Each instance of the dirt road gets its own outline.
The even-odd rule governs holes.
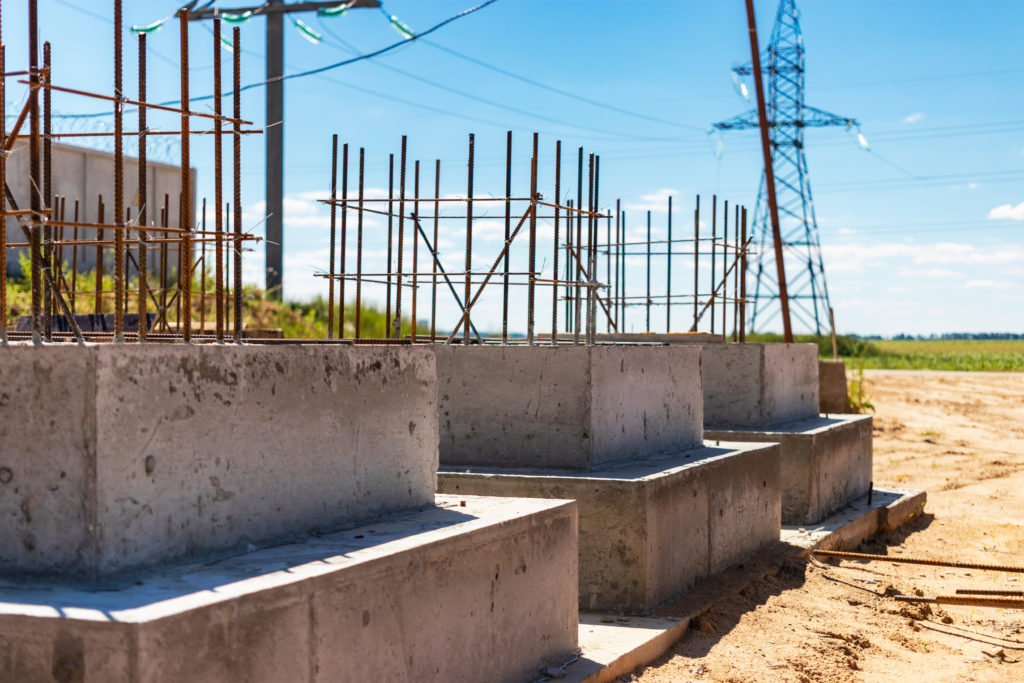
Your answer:
[[[891,596],[953,594],[958,588],[1024,591],[1024,575],[849,561],[823,563],[794,560],[738,595],[720,598],[666,657],[627,679],[652,683],[668,681],[1024,681],[1024,611],[974,607],[929,607],[898,602]],[[874,476],[876,486],[923,488],[929,492],[926,513],[902,529],[875,539],[859,550],[880,554],[930,557],[972,562],[1024,566],[1024,374],[867,371],[867,392],[875,407]]]

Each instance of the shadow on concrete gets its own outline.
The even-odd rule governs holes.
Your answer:
[[[56,616],[118,622],[126,620],[123,612],[179,599],[204,601],[222,595],[226,598],[248,590],[237,585],[246,581],[286,583],[296,579],[281,575],[313,576],[360,561],[360,551],[376,550],[378,558],[388,543],[403,541],[414,535],[445,530],[476,519],[473,515],[449,508],[433,507],[389,515],[361,526],[314,536],[308,536],[268,547],[256,548],[230,555],[207,556],[199,560],[165,564],[153,569],[117,575],[94,583],[62,583],[51,578],[0,576],[0,603],[7,603],[6,613],[19,612],[19,606],[41,616]]]

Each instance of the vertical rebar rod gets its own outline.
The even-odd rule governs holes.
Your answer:
[[[234,140],[233,155],[233,181],[234,225],[235,240],[232,249],[234,264],[234,286],[233,298],[235,343],[241,343],[244,328],[242,300],[243,295],[242,274],[242,241],[241,166],[242,162],[241,151],[241,47],[240,27],[234,26],[233,31],[233,117],[235,121],[233,125]]]
[[[30,202],[31,218],[30,241],[31,277],[31,306],[33,337],[33,342],[40,343],[42,338],[42,266],[40,250],[41,244],[41,209],[42,205],[39,148],[40,128],[38,95],[41,76],[38,66],[38,21],[37,0],[29,0],[29,67],[31,87],[29,94],[30,136],[29,154],[30,160]]]
[[[611,220],[612,216],[609,211],[606,222],[606,239],[605,244],[606,266],[606,284],[610,288],[612,280],[611,276],[612,258],[612,224]],[[611,333],[613,322],[613,316],[608,315],[606,325],[606,332]]]
[[[623,308],[622,320],[617,328],[624,332],[630,332],[626,325],[626,260],[630,253],[629,244],[626,238],[626,212],[622,212],[623,224],[623,270],[621,279],[623,284],[620,288],[622,295],[620,302]]]
[[[182,254],[180,260],[182,265],[180,271],[182,320],[184,341],[190,344],[192,335],[191,322],[191,306],[192,234],[193,218],[191,214],[190,137],[190,116],[188,112],[190,107],[189,83],[188,8],[179,11],[181,62],[181,170],[180,226],[183,230],[180,247]]]
[[[530,190],[531,214],[529,227],[528,282],[527,323],[527,341],[530,346],[534,345],[535,321],[535,285],[536,275],[537,199],[539,139],[539,134],[534,131],[532,141],[531,172]]]
[[[206,251],[207,243],[205,237],[201,242],[200,277],[200,334],[205,335],[206,331],[205,324],[206,302]],[[206,197],[204,197],[202,202],[201,217],[201,226],[204,236],[206,231],[207,203]]]
[[[647,221],[646,226],[647,230],[646,247],[646,298],[645,302],[646,310],[646,332],[650,333],[651,296],[651,211],[647,209],[646,217]]]
[[[412,289],[411,322],[410,337],[412,342],[416,343],[416,335],[418,308],[418,249],[419,239],[418,230],[413,229],[413,238],[412,277]],[[413,217],[414,225],[419,225],[420,220],[419,207],[420,165],[420,160],[415,160],[414,165],[414,182]]]
[[[122,0],[114,0],[114,82],[114,96],[116,100],[114,104],[114,212],[116,228],[114,253],[115,265],[115,300],[114,323],[114,343],[121,343],[124,338],[124,307],[127,289],[124,264],[125,256],[125,246],[124,242],[125,228],[124,173],[123,128],[123,65],[122,22]]]
[[[667,231],[666,278],[666,333],[671,333],[672,287],[671,289],[672,271],[672,253],[673,237],[672,233],[673,203],[673,198],[669,195],[668,200]]]
[[[583,206],[583,146],[578,148],[578,167],[576,211],[576,229],[574,243],[576,267],[574,271],[578,273],[582,262],[582,215],[581,210]],[[574,336],[574,344],[578,345],[580,341],[581,315],[581,290],[578,275],[574,278],[577,282],[575,289],[575,298],[573,306],[574,322],[573,330]]]
[[[512,131],[508,130],[506,136],[506,150],[505,169],[506,173],[505,200],[504,236],[506,245],[510,239],[511,219],[511,176],[512,154]],[[505,252],[503,271],[503,298],[502,321],[502,343],[508,343],[509,291],[509,248]],[[437,242],[436,237],[434,243],[436,247]]]
[[[598,292],[595,287],[597,283],[598,251],[598,237],[599,221],[597,215],[599,211],[599,195],[600,161],[599,155],[593,155],[593,163],[592,216],[593,226],[592,235],[591,264],[590,273],[592,285],[589,289],[591,293],[590,312],[590,319],[589,323],[592,346],[596,343],[596,321],[598,301]]]
[[[711,334],[715,334],[716,286],[716,268],[717,246],[717,195],[713,195],[712,213],[711,258],[710,296],[709,301]]]
[[[616,329],[621,331],[621,324],[620,311],[621,307],[620,298],[620,288],[621,278],[619,278],[622,247],[621,224],[621,199],[616,199],[615,248],[615,269],[614,292],[614,317]]]
[[[139,240],[137,265],[139,274],[138,279],[137,310],[139,319],[138,338],[140,343],[145,342],[147,333],[147,311],[148,281],[147,244],[148,206],[147,131],[147,107],[140,105],[137,109],[138,113],[139,146],[138,155],[138,236]],[[146,33],[140,33],[138,51],[138,75],[139,101],[144,103],[147,97],[146,86]]]
[[[568,198],[567,203],[566,222],[566,233],[564,249],[565,257],[565,265],[564,282],[562,286],[564,290],[565,310],[565,325],[567,334],[572,331],[573,311],[572,307],[573,301],[573,290],[569,282],[572,280],[571,275],[571,267],[573,263],[572,253],[573,245],[573,229],[575,217],[572,210],[573,204],[572,200]]]
[[[72,278],[70,298],[71,309],[73,313],[77,313],[76,303],[77,289],[77,279],[78,269],[77,265],[78,257],[78,247],[77,243],[79,235],[79,229],[76,225],[72,232],[72,237],[76,244],[73,248],[72,253]],[[76,198],[74,204],[74,221],[77,225],[79,221],[80,209],[80,200]]]
[[[743,206],[742,215],[741,240],[741,252],[740,257],[741,261],[740,292],[740,334],[739,341],[744,344],[746,340],[745,329],[745,324],[746,320],[745,316],[747,265],[747,209]]]
[[[403,275],[404,235],[405,203],[406,174],[407,162],[407,135],[402,135],[401,142],[399,193],[399,212],[397,250],[395,305],[395,316],[393,324],[394,338],[400,340],[402,323],[401,316],[402,285]]]
[[[468,307],[471,300],[471,280],[473,221],[473,193],[475,145],[475,137],[473,133],[469,133],[468,144],[467,181],[466,228],[465,272],[464,285],[464,300],[467,306],[463,328],[463,343],[467,346],[471,342],[470,327],[471,312]]]
[[[348,189],[348,143],[344,143],[342,147],[342,165],[341,172],[342,176],[341,201],[340,249],[339,260],[339,273],[341,277],[339,284],[338,307],[339,311],[338,320],[338,338],[345,339],[345,290],[347,270],[347,220],[348,210],[347,205]]]
[[[435,181],[434,204],[433,227],[433,249],[437,249],[439,225],[440,181],[440,159],[435,159]],[[432,258],[432,278],[431,301],[431,328],[430,332],[431,344],[436,341],[437,290],[437,283],[438,265],[437,258]]]
[[[175,299],[176,305],[176,318],[175,322],[176,328],[176,332],[180,334],[181,330],[182,285],[181,276],[183,268],[183,262],[184,256],[180,237],[178,238],[178,248],[176,253],[177,261],[177,270]],[[180,211],[182,195],[179,193],[178,202]]]
[[[700,194],[695,196],[694,223],[694,276],[693,299],[693,322],[692,331],[696,333],[699,321],[699,282],[700,228]]]
[[[103,287],[104,270],[104,252],[103,243],[105,231],[101,228],[97,230],[96,264],[95,267],[95,292],[94,311],[95,315],[103,315],[102,304],[104,285]],[[102,194],[99,194],[97,200],[97,221],[101,226],[105,221],[105,209]]]
[[[584,274],[587,279],[586,320],[586,344],[591,347],[594,342],[594,289],[592,285],[595,279],[595,240],[596,232],[594,224],[594,182],[595,178],[594,169],[594,156],[591,152],[588,157],[588,186],[587,209],[587,266]]]
[[[363,245],[364,197],[365,162],[365,149],[360,146],[359,157],[358,198],[357,229],[356,282],[355,311],[355,339],[361,339],[361,333],[362,317],[361,313],[362,305],[362,267]]]
[[[394,155],[389,153],[389,175],[388,208],[387,258],[386,303],[385,338],[391,338],[392,316],[392,274],[393,252],[393,209],[394,187]]]
[[[336,226],[337,172],[337,148],[338,138],[337,134],[332,134],[331,170],[331,190],[329,252],[328,305],[328,339],[334,339],[335,301],[334,295],[335,291],[336,255]]]
[[[728,261],[727,251],[729,232],[729,202],[725,199],[723,208],[722,243],[722,272],[723,280],[721,284],[721,299],[722,338],[725,342],[727,334],[727,309]],[[718,287],[716,282],[716,292]]]
[[[738,294],[739,286],[739,231],[740,205],[734,206],[734,228],[733,251],[733,296],[732,300],[733,316],[733,342],[738,341],[738,312],[739,298]]]
[[[559,276],[559,255],[560,247],[559,243],[560,233],[560,204],[561,180],[560,176],[561,166],[561,141],[557,139],[555,149],[554,206],[553,252],[553,280],[557,280]],[[557,282],[552,283],[552,317],[551,342],[553,346],[557,346],[558,324],[558,297],[559,287]],[[506,235],[506,243],[508,238]]]
[[[215,334],[217,343],[224,343],[225,302],[224,297],[224,216],[221,209],[224,205],[223,186],[223,123],[221,119],[222,113],[222,64],[221,60],[222,42],[222,29],[220,17],[214,17],[213,27],[214,31],[213,49],[214,53],[214,113],[216,117],[214,123],[214,160],[215,256]],[[205,277],[202,286],[205,292]]]
[[[52,152],[51,137],[52,131],[51,108],[51,90],[47,87],[43,93],[43,129],[42,148],[43,176],[43,207],[50,211],[43,228],[43,271],[51,270],[53,230],[50,222],[56,219],[53,210],[52,183]],[[43,316],[44,339],[48,342],[52,342],[52,325],[53,303],[56,292],[51,290],[50,283],[51,278],[44,278]],[[50,42],[43,43],[43,58],[44,78],[48,85],[52,81],[51,76],[52,66],[51,61]]]
[[[168,254],[169,248],[167,241],[160,241],[160,318],[163,324],[163,330],[169,330],[167,293],[169,281],[169,258]],[[160,227],[168,227],[169,221],[169,193],[164,193],[164,200],[160,215]],[[161,237],[165,236],[166,232],[160,232]],[[77,220],[77,204],[76,202],[76,222]]]

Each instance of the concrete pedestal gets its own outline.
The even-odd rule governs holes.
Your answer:
[[[868,491],[872,480],[872,417],[864,415],[831,415],[804,419],[756,430],[705,430],[707,440],[763,442],[768,441],[780,444],[782,482],[782,520],[784,524],[814,524]]]
[[[695,581],[739,561],[751,553],[778,541],[780,526],[780,467],[777,444],[723,444],[719,447],[699,447],[665,458],[646,460],[586,472],[542,469],[472,469],[443,466],[437,479],[441,493],[575,499],[579,508],[579,602],[581,609],[631,613],[643,612],[692,585]]]
[[[541,668],[563,662],[576,650],[578,637],[576,516],[573,502],[441,496],[437,508],[390,517],[364,527],[204,565],[184,567],[99,591],[45,585],[0,588],[0,681],[146,682],[213,681],[279,682],[284,681],[533,681]]]
[[[700,347],[682,346],[469,346],[437,346],[437,360],[441,463],[448,465],[559,468],[586,470],[619,461],[673,453],[700,445],[702,434]]]
[[[433,501],[437,460],[436,373],[433,353],[425,347],[109,345],[0,348],[0,526],[0,574],[41,574],[84,580],[171,560],[231,552],[301,533],[331,530],[392,511],[428,505]]]

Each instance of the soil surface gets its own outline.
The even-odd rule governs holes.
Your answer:
[[[659,661],[622,679],[650,683],[674,681],[1024,681],[1024,610],[906,603],[895,600],[895,595],[922,596],[951,595],[959,589],[1024,591],[1024,574],[885,563],[789,559],[777,573],[760,580],[738,594],[717,599],[677,645]],[[926,511],[898,531],[880,535],[856,550],[885,555],[1024,566],[1024,373],[986,373],[887,371],[865,371],[868,396],[874,406],[874,485],[928,490]]]

